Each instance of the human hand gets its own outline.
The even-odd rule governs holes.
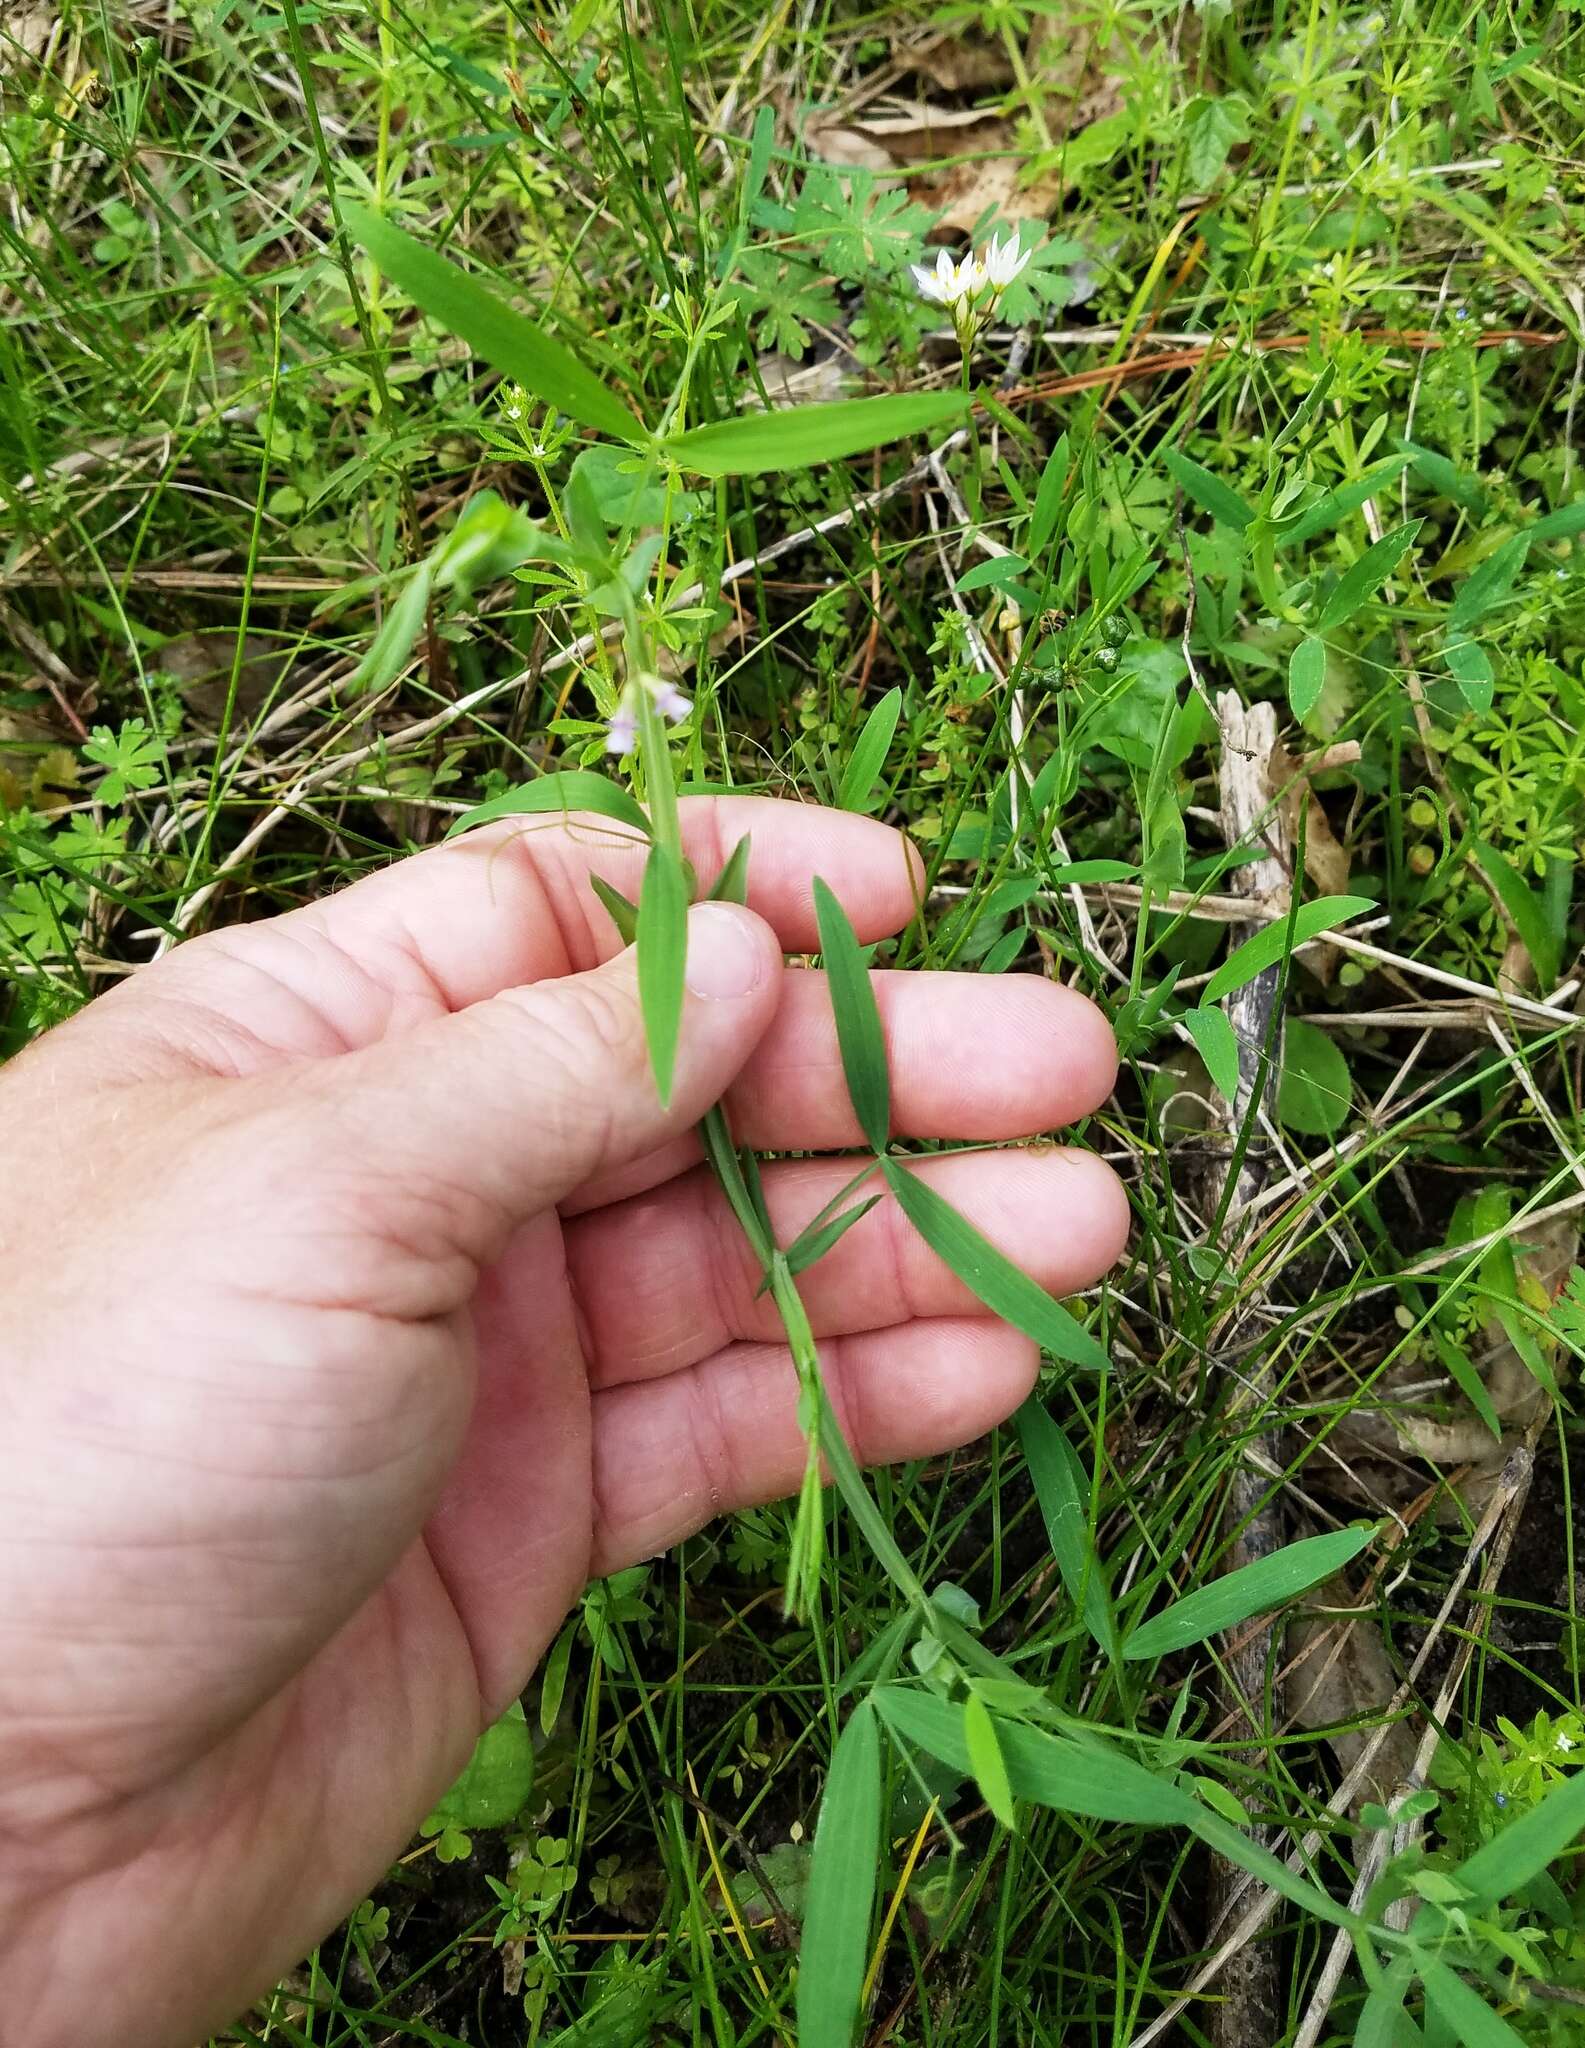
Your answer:
[[[656,1553],[722,1512],[785,1494],[802,1475],[794,1373],[748,1253],[698,1157],[690,1126],[725,1090],[738,1136],[770,1152],[857,1144],[822,976],[783,969],[782,952],[816,945],[809,877],[824,874],[867,942],[907,922],[917,879],[900,836],[871,821],[767,800],[696,800],[682,806],[688,853],[705,875],[751,830],[751,910],[702,905],[691,912],[687,1001],[671,1106],[660,1111],[649,1075],[633,968],[587,884],[591,869],[634,894],[643,856],[605,827],[507,823],[418,856],[304,911],[193,941],[44,1038],[0,1077],[8,1172],[0,1218],[7,1323],[0,1395],[0,2037],[36,2048],[171,2048],[228,2019],[363,1897],[529,1674],[587,1579]],[[801,1280],[835,1408],[861,1460],[922,1456],[979,1435],[1024,1397],[1038,1364],[1030,1343],[985,1314],[886,1201]],[[878,974],[898,1134],[997,1140],[1051,1128],[1099,1104],[1115,1072],[1110,1032],[1082,997],[1032,977]],[[1018,1151],[945,1158],[923,1167],[1005,1252],[1060,1294],[1090,1283],[1122,1249],[1126,1204],[1110,1170],[1086,1154]],[[785,1243],[849,1174],[845,1163],[804,1160],[766,1168],[771,1210]]]

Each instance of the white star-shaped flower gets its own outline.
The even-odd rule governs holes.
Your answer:
[[[928,300],[950,309],[964,306],[979,294],[986,282],[984,265],[971,253],[956,261],[944,247],[939,251],[934,268],[913,264],[912,272],[921,295]]]
[[[1012,232],[1004,239],[993,237],[987,246],[981,259],[983,270],[992,291],[998,293],[1004,291],[1022,272],[1031,260],[1032,251],[1021,253],[1018,233]]]

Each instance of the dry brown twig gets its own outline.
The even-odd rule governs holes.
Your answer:
[[[1501,1540],[1473,1600],[1476,1620],[1489,1603],[1528,1492],[1529,1473],[1516,1470],[1513,1483],[1495,1491],[1467,1547],[1465,1556],[1403,1679],[1372,1736],[1324,1806],[1331,1820],[1345,1814],[1371,1773],[1393,1727],[1414,1696],[1415,1687],[1476,1567],[1497,1536]],[[1242,1894],[1258,1893],[1215,1952],[1199,1968],[1184,1991],[1129,2041],[1126,2048],[1153,2048],[1189,2006],[1220,1977],[1227,1964],[1257,1936],[1280,1902],[1280,1895],[1251,1876],[1242,1885]],[[1324,1829],[1310,1828],[1285,1860],[1292,1871],[1309,1875],[1309,1864],[1325,1838]],[[1471,1655],[1480,1631],[1473,1626],[1465,1639]]]
[[[1272,900],[1287,894],[1291,884],[1291,852],[1280,807],[1274,805],[1267,770],[1278,735],[1276,709],[1269,702],[1246,706],[1235,690],[1218,694],[1215,707],[1221,731],[1221,808],[1223,835],[1229,848],[1260,844],[1263,854],[1238,872],[1247,894]],[[1225,1008],[1238,1046],[1238,1084],[1234,1103],[1218,1110],[1225,1141],[1231,1146],[1240,1132],[1255,1133],[1262,1112],[1272,1109],[1281,1055],[1280,966],[1272,966],[1229,995]],[[1228,1534],[1223,1569],[1237,1570],[1273,1553],[1282,1542],[1281,1510],[1260,1467],[1282,1469],[1276,1434],[1261,1428],[1235,1466],[1223,1512]],[[1280,2032],[1281,1989],[1274,1950],[1250,1941],[1230,1962],[1224,1997],[1213,2018],[1211,2033],[1219,2048],[1267,2048]],[[1281,1716],[1272,1625],[1266,1622],[1223,1642],[1224,1710],[1258,1747]],[[1241,1153],[1219,1159],[1210,1177],[1211,1202],[1230,1261],[1248,1233],[1248,1210],[1262,1183],[1264,1152],[1251,1141]],[[1268,1408],[1272,1391],[1270,1356],[1257,1351],[1247,1371],[1233,1379],[1223,1419],[1225,1428]],[[1208,1923],[1212,1935],[1224,1924],[1242,1890],[1242,1871],[1227,1859],[1212,1853]],[[1223,1337],[1237,1337],[1237,1323]]]

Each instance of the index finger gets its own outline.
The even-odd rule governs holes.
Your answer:
[[[648,846],[635,834],[599,815],[511,817],[394,864],[341,892],[280,917],[194,940],[94,1008],[103,1021],[133,1017],[151,996],[183,999],[144,1010],[167,1049],[183,1064],[211,1064],[202,1047],[181,1042],[183,1003],[201,1004],[210,1040],[216,1020],[236,1027],[226,1068],[256,1070],[284,1059],[353,1050],[517,986],[588,969],[619,950],[621,940],[589,881],[597,874],[631,899],[638,896]],[[913,913],[924,876],[921,859],[899,831],[855,814],[765,797],[686,797],[678,806],[685,852],[707,888],[742,836],[751,837],[747,898],[789,951],[812,950],[818,942],[811,881],[819,874],[841,898],[862,942],[872,942],[901,929]]]

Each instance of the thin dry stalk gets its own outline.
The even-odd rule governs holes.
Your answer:
[[[1291,881],[1291,853],[1281,809],[1273,804],[1267,769],[1278,737],[1276,710],[1269,702],[1247,707],[1235,691],[1224,691],[1215,702],[1221,733],[1221,817],[1227,846],[1261,845],[1265,852],[1239,872],[1249,894],[1271,901],[1285,894]],[[1227,1143],[1241,1130],[1253,1134],[1273,1106],[1281,1053],[1280,968],[1273,966],[1230,995],[1225,1006],[1238,1044],[1239,1075],[1236,1102],[1219,1117]],[[1264,1473],[1282,1466],[1276,1433],[1262,1430],[1253,1437],[1234,1470],[1224,1511],[1228,1533],[1223,1568],[1235,1571],[1275,1552],[1282,1540],[1281,1512]],[[1210,2030],[1218,2048],[1266,2048],[1279,2036],[1283,1991],[1273,1947],[1251,1941],[1230,1960],[1223,1998]],[[1267,1742],[1281,1714],[1273,1629],[1268,1623],[1243,1630],[1223,1643],[1224,1712],[1233,1729],[1246,1729],[1254,1752]],[[1264,1179],[1265,1149],[1256,1139],[1212,1169],[1212,1198],[1230,1261],[1248,1234],[1249,1212]],[[1247,1370],[1231,1377],[1224,1421],[1230,1428],[1269,1409],[1273,1382],[1269,1353],[1257,1349]],[[1209,1924],[1213,1933],[1227,1920],[1243,1887],[1243,1872],[1223,1856],[1212,1855]],[[1225,1336],[1228,1347],[1235,1345],[1249,1308]],[[1253,1752],[1249,1760],[1256,1766],[1270,1759]]]

